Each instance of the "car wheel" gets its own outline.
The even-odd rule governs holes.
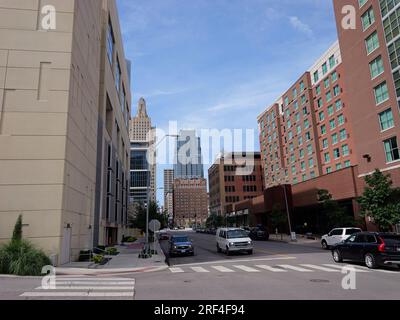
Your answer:
[[[322,249],[327,250],[329,248],[326,241],[324,239],[321,243]]]
[[[340,263],[343,262],[343,259],[339,250],[335,249],[337,250],[334,250],[332,254],[333,258],[336,263]]]
[[[220,249],[218,242],[217,245],[217,252],[220,253],[222,252],[221,247]]]
[[[229,248],[227,246],[226,248],[226,255],[229,256],[230,254]]]
[[[375,258],[372,253],[367,253],[364,258],[365,260],[365,265],[370,269],[375,269],[377,268],[377,264]]]

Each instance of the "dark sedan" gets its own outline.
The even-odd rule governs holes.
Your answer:
[[[192,243],[188,236],[182,235],[176,235],[171,237],[169,244],[169,255],[172,257],[178,255],[194,255],[194,248]]]
[[[267,229],[262,225],[258,225],[254,228],[251,228],[249,233],[249,237],[253,240],[269,240],[269,234]]]
[[[352,235],[342,242],[332,247],[332,253],[334,261],[338,263],[342,262],[344,260],[349,260],[357,262],[363,262],[369,268],[373,269],[381,266],[394,265],[400,266],[400,234],[393,233],[361,232]]]

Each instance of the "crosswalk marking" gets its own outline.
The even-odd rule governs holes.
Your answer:
[[[314,265],[310,264],[301,264],[301,266],[308,268],[315,269],[320,271],[329,272],[340,272],[339,270],[325,267],[321,266]]]
[[[326,264],[322,264],[325,266],[335,268],[342,270],[345,268],[348,268],[353,269],[357,272],[363,273],[367,273],[371,271],[355,267],[354,265],[344,265]]]
[[[56,285],[79,285],[101,285],[106,283],[108,285],[133,285],[136,283],[131,281],[122,282],[118,281],[108,282],[102,282],[96,281],[98,282],[86,281],[70,281],[72,282],[64,281],[56,281]]]
[[[313,272],[315,271],[311,270],[295,266],[287,265],[283,264],[285,265],[279,265],[277,266],[285,269],[286,269],[302,272]]]
[[[192,270],[199,273],[208,273],[211,272],[206,269],[202,267],[191,267]]]
[[[134,292],[45,292],[47,291],[43,292],[38,291],[36,292],[26,292],[21,295],[21,297],[132,297],[134,296]]]
[[[241,265],[233,265],[233,267],[234,267],[241,270],[248,272],[259,272],[261,271],[247,266]]]
[[[276,268],[266,265],[256,265],[255,267],[269,271],[276,272],[286,272],[288,271],[280,268]]]
[[[223,266],[212,266],[212,268],[218,271],[227,273],[230,272],[235,272],[234,270],[227,268]]]
[[[181,268],[170,268],[170,271],[173,273],[182,273],[185,271]]]
[[[107,286],[59,286],[57,285],[55,289],[47,289],[40,287],[38,287],[34,290],[108,290],[112,291],[121,290],[131,290],[132,288],[131,286],[127,287],[123,287],[117,286],[119,287]]]

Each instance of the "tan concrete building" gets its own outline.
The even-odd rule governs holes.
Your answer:
[[[15,1],[0,0],[0,227],[0,241],[4,242],[10,239],[18,215],[22,213],[24,226],[23,236],[52,255],[56,264],[66,263],[77,258],[80,250],[92,248],[94,244],[116,243],[124,231],[127,199],[127,179],[129,172],[129,139],[127,127],[130,115],[130,86],[115,1],[111,0],[47,0],[44,4],[54,6],[55,29],[43,29],[46,15],[41,13],[44,1],[34,0]]]
[[[194,224],[201,224],[205,222],[208,216],[208,206],[207,183],[206,179],[198,178],[200,179],[174,179],[174,224],[178,226],[183,226],[188,227]]]
[[[174,216],[173,215],[173,190],[174,174],[174,170],[172,169],[165,169],[164,172],[164,208],[167,212],[170,217]]]

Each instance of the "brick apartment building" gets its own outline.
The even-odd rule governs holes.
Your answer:
[[[194,224],[204,224],[208,217],[208,206],[207,183],[206,179],[200,178],[193,178],[191,179],[175,179],[173,183],[173,201],[174,225],[188,227]]]
[[[225,215],[226,211],[226,206],[231,204],[237,202],[254,198],[262,194],[264,187],[260,153],[226,153],[218,158],[208,171],[210,199],[210,214]],[[252,166],[252,171],[242,175],[237,169],[243,165],[243,161],[249,157],[251,163],[247,163]]]

